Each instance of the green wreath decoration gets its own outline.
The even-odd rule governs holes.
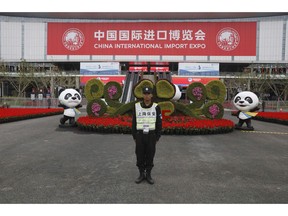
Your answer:
[[[96,99],[89,101],[87,105],[87,110],[86,108],[88,116],[95,117],[99,117],[104,115],[107,111],[107,106],[105,102],[101,99]]]
[[[165,112],[165,116],[169,116],[173,114],[175,110],[175,107],[173,103],[169,101],[162,101],[164,102],[159,102],[158,105],[160,107],[161,111],[163,111],[168,110]]]
[[[216,100],[221,103],[223,103],[225,101],[226,93],[226,87],[222,81],[218,80],[213,80],[206,84],[207,96],[208,99],[212,100]]]
[[[106,84],[104,87],[104,97],[107,104],[112,107],[119,107],[123,104],[119,102],[119,99],[122,95],[122,87],[119,82],[113,81],[111,81],[107,83]]]
[[[141,99],[143,98],[143,94],[142,91],[144,87],[149,87],[153,89],[154,86],[152,81],[148,79],[143,79],[141,80],[134,86],[133,91],[134,95],[137,99]]]
[[[182,103],[173,101],[173,103],[175,107],[176,111],[177,111],[187,116],[198,118],[199,118],[194,112],[194,111],[188,108],[188,106]]]
[[[104,84],[101,80],[93,78],[94,79],[91,79],[86,83],[84,91],[86,97],[88,101],[92,101],[92,100],[101,98],[103,96],[104,90]]]
[[[189,85],[186,91],[187,96],[193,103],[188,105],[189,109],[191,109],[200,108],[204,103],[206,99],[207,95],[207,93],[206,88],[204,84],[199,82],[194,82]]]
[[[167,99],[172,99],[174,97],[176,90],[174,84],[169,81],[166,79],[161,79],[157,81],[155,87],[156,85],[156,94],[158,98]]]
[[[220,103],[216,101],[209,101],[209,102],[205,104],[202,110],[202,112],[207,118],[212,119],[221,119],[223,117],[224,113],[224,108],[221,103]]]
[[[117,109],[113,114],[113,116],[115,116],[127,114],[130,115],[128,114],[132,115],[132,111],[134,108],[136,102],[134,101],[124,104],[118,108]]]

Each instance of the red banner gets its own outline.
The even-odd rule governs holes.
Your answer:
[[[169,72],[169,67],[151,67],[150,70],[150,72]]]
[[[200,82],[205,85],[206,84],[211,81],[214,80],[219,80],[219,78],[213,77],[187,77],[173,76],[172,79],[172,83],[178,85],[187,86],[192,83],[195,82]]]
[[[148,70],[148,68],[143,66],[140,66],[136,67],[129,67],[129,71],[132,72],[147,72]]]
[[[48,45],[47,54],[50,55],[176,55],[219,56],[256,56],[256,22],[128,22],[118,23],[48,23]]]

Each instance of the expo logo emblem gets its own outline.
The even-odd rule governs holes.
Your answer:
[[[219,48],[225,51],[231,51],[235,49],[239,45],[240,41],[240,36],[238,32],[235,29],[231,28],[227,27],[229,28],[224,28],[219,31],[216,37],[216,42]]]
[[[85,39],[84,35],[80,30],[75,28],[71,28],[71,29],[66,30],[62,37],[62,42],[65,48],[71,51],[75,51],[80,49],[83,46]]]

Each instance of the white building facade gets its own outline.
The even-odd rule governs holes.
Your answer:
[[[278,16],[253,18],[190,20],[140,21],[99,20],[77,19],[53,19],[0,16],[0,58],[2,62],[19,62],[23,60],[30,62],[72,62],[119,61],[130,61],[201,62],[250,63],[288,63],[288,16]],[[85,38],[83,47],[79,48],[79,44],[77,50],[69,50],[69,44],[65,48],[64,29],[80,30]],[[218,42],[219,51],[222,41],[226,40],[226,50],[216,53],[214,47]],[[140,40],[136,38],[136,33],[142,34]],[[70,32],[70,36],[77,33]],[[241,47],[242,51],[235,51]],[[219,29],[223,31],[220,36]],[[240,25],[240,30],[236,28]],[[211,43],[216,43],[211,47]]]

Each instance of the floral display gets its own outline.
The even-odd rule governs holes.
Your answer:
[[[92,103],[91,109],[92,113],[96,116],[99,116],[99,113],[98,113],[101,109],[101,105],[97,103]]]
[[[0,123],[4,123],[9,122],[22,120],[26,119],[35,118],[41,117],[54,115],[63,114],[63,109],[59,108],[49,108],[51,109],[45,108],[0,108]]]
[[[88,101],[90,101],[94,99],[97,99],[102,97],[104,93],[104,84],[101,80],[97,79],[93,78],[95,79],[91,79],[86,83],[84,91],[86,97]]]
[[[281,124],[288,125],[288,112],[258,112],[258,113],[254,118],[254,120],[264,121],[273,123],[277,123]],[[232,116],[236,116],[237,115],[237,111],[233,110],[231,113]]]
[[[258,115],[254,117],[255,120],[259,120],[269,122],[277,123],[281,124],[288,125],[288,112],[258,112]]]
[[[119,99],[122,95],[122,87],[119,82],[113,81],[111,81],[107,83],[104,87],[104,96],[105,98],[109,98],[111,100],[115,100]]]
[[[119,82],[113,81],[109,81],[104,87],[104,98],[109,107],[120,107],[122,105],[119,101],[119,100],[122,95],[122,87]]]
[[[203,94],[203,91],[201,87],[194,87],[196,88],[192,89],[192,93],[193,95],[197,100],[201,100],[203,96],[202,92]]]
[[[234,125],[232,121],[224,119],[216,119],[212,120],[208,119],[196,119],[191,117],[183,116],[174,116],[163,119],[163,126],[162,133],[165,134],[193,135],[200,134],[212,134],[225,133],[233,131]],[[132,116],[118,116],[114,118],[109,116],[104,116],[100,118],[86,116],[78,118],[78,127],[82,130],[98,132],[109,133],[131,133],[132,121]]]
[[[165,99],[172,99],[174,97],[175,93],[176,90],[174,84],[169,81],[165,79],[161,79],[157,81],[155,85],[156,90],[156,94],[158,98]]]
[[[114,86],[110,86],[108,89],[108,94],[111,100],[113,97],[117,92],[117,88]]]
[[[190,107],[188,108],[193,110],[193,109],[202,107],[205,102],[206,97],[207,93],[205,86],[205,85],[199,82],[195,82],[190,84],[187,89],[187,96],[192,102],[192,104],[188,105]]]
[[[211,115],[213,119],[219,114],[220,110],[219,106],[218,106],[215,104],[213,104],[213,105],[209,107],[209,112]]]
[[[154,89],[154,86],[152,81],[148,79],[143,79],[137,83],[133,88],[133,92],[135,97],[139,99],[142,99],[143,97],[142,89],[145,87],[149,87],[153,89]]]
[[[154,84],[150,79],[141,79],[133,88],[133,95],[139,100],[143,99],[142,91],[143,87],[149,87],[154,89],[153,97],[163,111],[162,116],[164,117],[163,122],[163,134],[207,134],[231,132],[233,129],[233,123],[227,120],[221,120],[224,113],[224,109],[220,102],[223,97],[216,94],[224,93],[223,88],[224,84],[220,81],[209,84],[209,90],[214,99],[208,98],[207,90],[205,85],[199,82],[194,82],[189,85],[187,89],[187,96],[191,103],[185,104],[172,99],[176,92],[175,85],[168,80],[164,79],[159,80]],[[118,82],[110,81],[104,85],[101,81],[91,81],[87,87],[85,85],[85,93],[89,94],[87,108],[88,116],[79,118],[78,123],[79,128],[85,130],[90,130],[98,132],[123,133],[131,133],[131,122],[129,116],[131,117],[132,111],[136,101],[132,101],[128,103],[122,103],[118,100],[122,97],[122,88]],[[98,96],[103,95],[105,102]],[[171,117],[174,121],[165,121]],[[180,116],[184,116],[185,120],[182,118],[176,119]],[[124,120],[121,116],[126,116]],[[181,119],[182,122],[177,121]]]
[[[207,99],[212,100],[216,100],[221,103],[223,103],[225,99],[226,95],[226,87],[223,82],[222,82],[219,80],[213,80],[206,84],[207,95]]]
[[[88,102],[87,107],[87,111],[88,115],[92,117],[94,116],[98,117],[103,115],[105,114],[107,110],[107,106],[103,100],[99,99],[95,99],[93,100]]]
[[[216,80],[210,82],[205,85],[199,82],[194,82],[189,85],[187,89],[187,98],[192,102],[188,104],[183,104],[180,102],[172,100],[176,92],[175,85],[168,80],[164,79],[158,80],[155,85],[150,79],[141,79],[133,88],[133,93],[136,98],[140,100],[143,98],[142,92],[142,88],[146,86],[154,89],[154,97],[156,102],[162,103],[162,107],[169,110],[169,115],[177,115],[180,113],[192,117],[199,117],[203,115],[210,119],[217,119],[222,118],[224,109],[222,105],[216,105],[212,107],[207,112],[206,108],[215,102],[224,103],[222,101],[226,94],[226,88],[222,81]],[[112,81],[105,84],[101,81],[96,79],[90,79],[85,86],[85,94],[88,101],[87,109],[88,115],[98,116],[99,110],[95,113],[90,111],[96,109],[89,106],[92,106],[91,100],[100,99],[103,95],[106,103],[100,106],[100,109],[106,109],[100,111],[103,115],[107,110],[109,115],[114,116],[127,114],[131,114],[135,101],[128,103],[122,103],[118,100],[122,97],[122,87],[118,82]]]
[[[211,101],[205,104],[202,112],[206,115],[205,116],[211,119],[221,119],[223,117],[224,113],[224,109],[222,104],[216,101]]]

